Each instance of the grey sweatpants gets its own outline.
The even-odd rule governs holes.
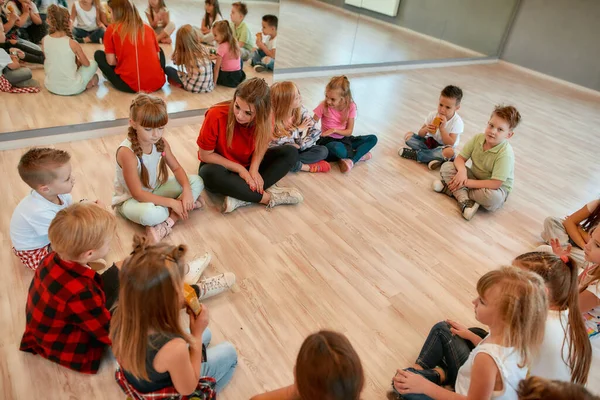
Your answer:
[[[503,188],[495,189],[471,189],[463,187],[451,193],[459,202],[471,199],[489,211],[495,211],[502,207],[509,193]],[[457,173],[457,169],[452,161],[448,161],[443,164],[440,171],[441,178],[444,182],[449,183]],[[468,179],[477,179],[474,175],[470,168],[466,168]]]

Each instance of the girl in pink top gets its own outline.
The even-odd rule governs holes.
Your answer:
[[[214,73],[214,80],[216,84],[235,88],[247,77],[242,68],[241,52],[231,28],[228,22],[223,20],[215,22],[212,29],[215,40],[218,43],[217,54],[212,56],[215,62]]]
[[[321,119],[321,137],[316,144],[328,147],[329,155],[326,161],[338,161],[340,169],[343,173],[349,172],[358,161],[365,161],[372,158],[370,151],[377,143],[376,135],[352,136],[357,110],[352,97],[349,80],[346,76],[338,76],[332,78],[326,87],[325,98],[314,111],[313,119],[317,122]]]

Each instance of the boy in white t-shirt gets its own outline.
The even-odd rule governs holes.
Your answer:
[[[13,251],[27,267],[33,270],[37,269],[40,262],[50,251],[48,232],[50,224],[58,212],[72,204],[71,192],[74,184],[74,180],[71,173],[70,155],[65,151],[47,148],[32,148],[21,157],[18,167],[20,178],[33,189],[18,205],[13,212],[10,225],[10,235],[13,246]]]
[[[256,72],[262,72],[268,70],[273,71],[274,67],[276,51],[276,42],[278,22],[278,17],[274,15],[264,15],[262,18],[262,32],[256,33],[256,44],[257,48],[253,51],[251,58],[251,64],[254,68]]]
[[[418,133],[408,132],[405,136],[405,147],[399,149],[398,153],[401,157],[428,164],[429,169],[434,170],[440,167],[443,162],[453,160],[456,154],[454,150],[458,145],[465,126],[458,113],[463,95],[462,91],[458,86],[448,85],[441,91],[437,110],[430,112]]]

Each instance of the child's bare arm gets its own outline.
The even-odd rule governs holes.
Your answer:
[[[499,189],[502,185],[504,181],[494,179],[484,180],[471,179],[467,179],[467,180],[464,186],[471,189],[490,189],[494,190]]]
[[[72,23],[74,22],[77,15],[77,13],[75,3],[73,3],[71,10],[71,12],[70,19]]]
[[[426,136],[429,131],[428,125],[424,123],[420,129],[419,128],[418,135],[423,137]]]
[[[563,225],[569,237],[575,244],[581,248],[583,248],[589,239],[589,236],[584,238],[584,233],[581,229],[581,222],[590,216],[590,212],[586,204],[581,209],[570,215],[563,221]]]
[[[586,312],[591,310],[599,306],[600,306],[600,299],[591,292],[586,290],[579,294],[579,307],[581,312]],[[591,284],[594,285],[598,283],[596,282]]]
[[[355,118],[348,118],[346,129],[342,130],[336,129],[330,129],[329,136],[331,133],[335,133],[344,136],[351,136],[353,132],[355,122]]]

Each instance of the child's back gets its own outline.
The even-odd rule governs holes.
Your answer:
[[[52,93],[69,95],[79,90],[83,82],[82,76],[78,72],[78,67],[76,63],[76,56],[70,46],[70,39],[67,35],[60,37],[53,37],[49,35],[43,39],[43,45],[45,56],[44,68],[45,72],[45,86]]]
[[[27,321],[19,350],[39,355],[61,365],[80,372],[93,374],[98,371],[105,346],[110,344],[108,333],[110,317],[102,280],[99,274],[90,268],[87,263],[102,257],[108,252],[110,241],[116,229],[115,217],[108,211],[92,203],[78,203],[58,213],[49,230],[49,235],[56,250],[43,259],[30,285],[26,307]]]

